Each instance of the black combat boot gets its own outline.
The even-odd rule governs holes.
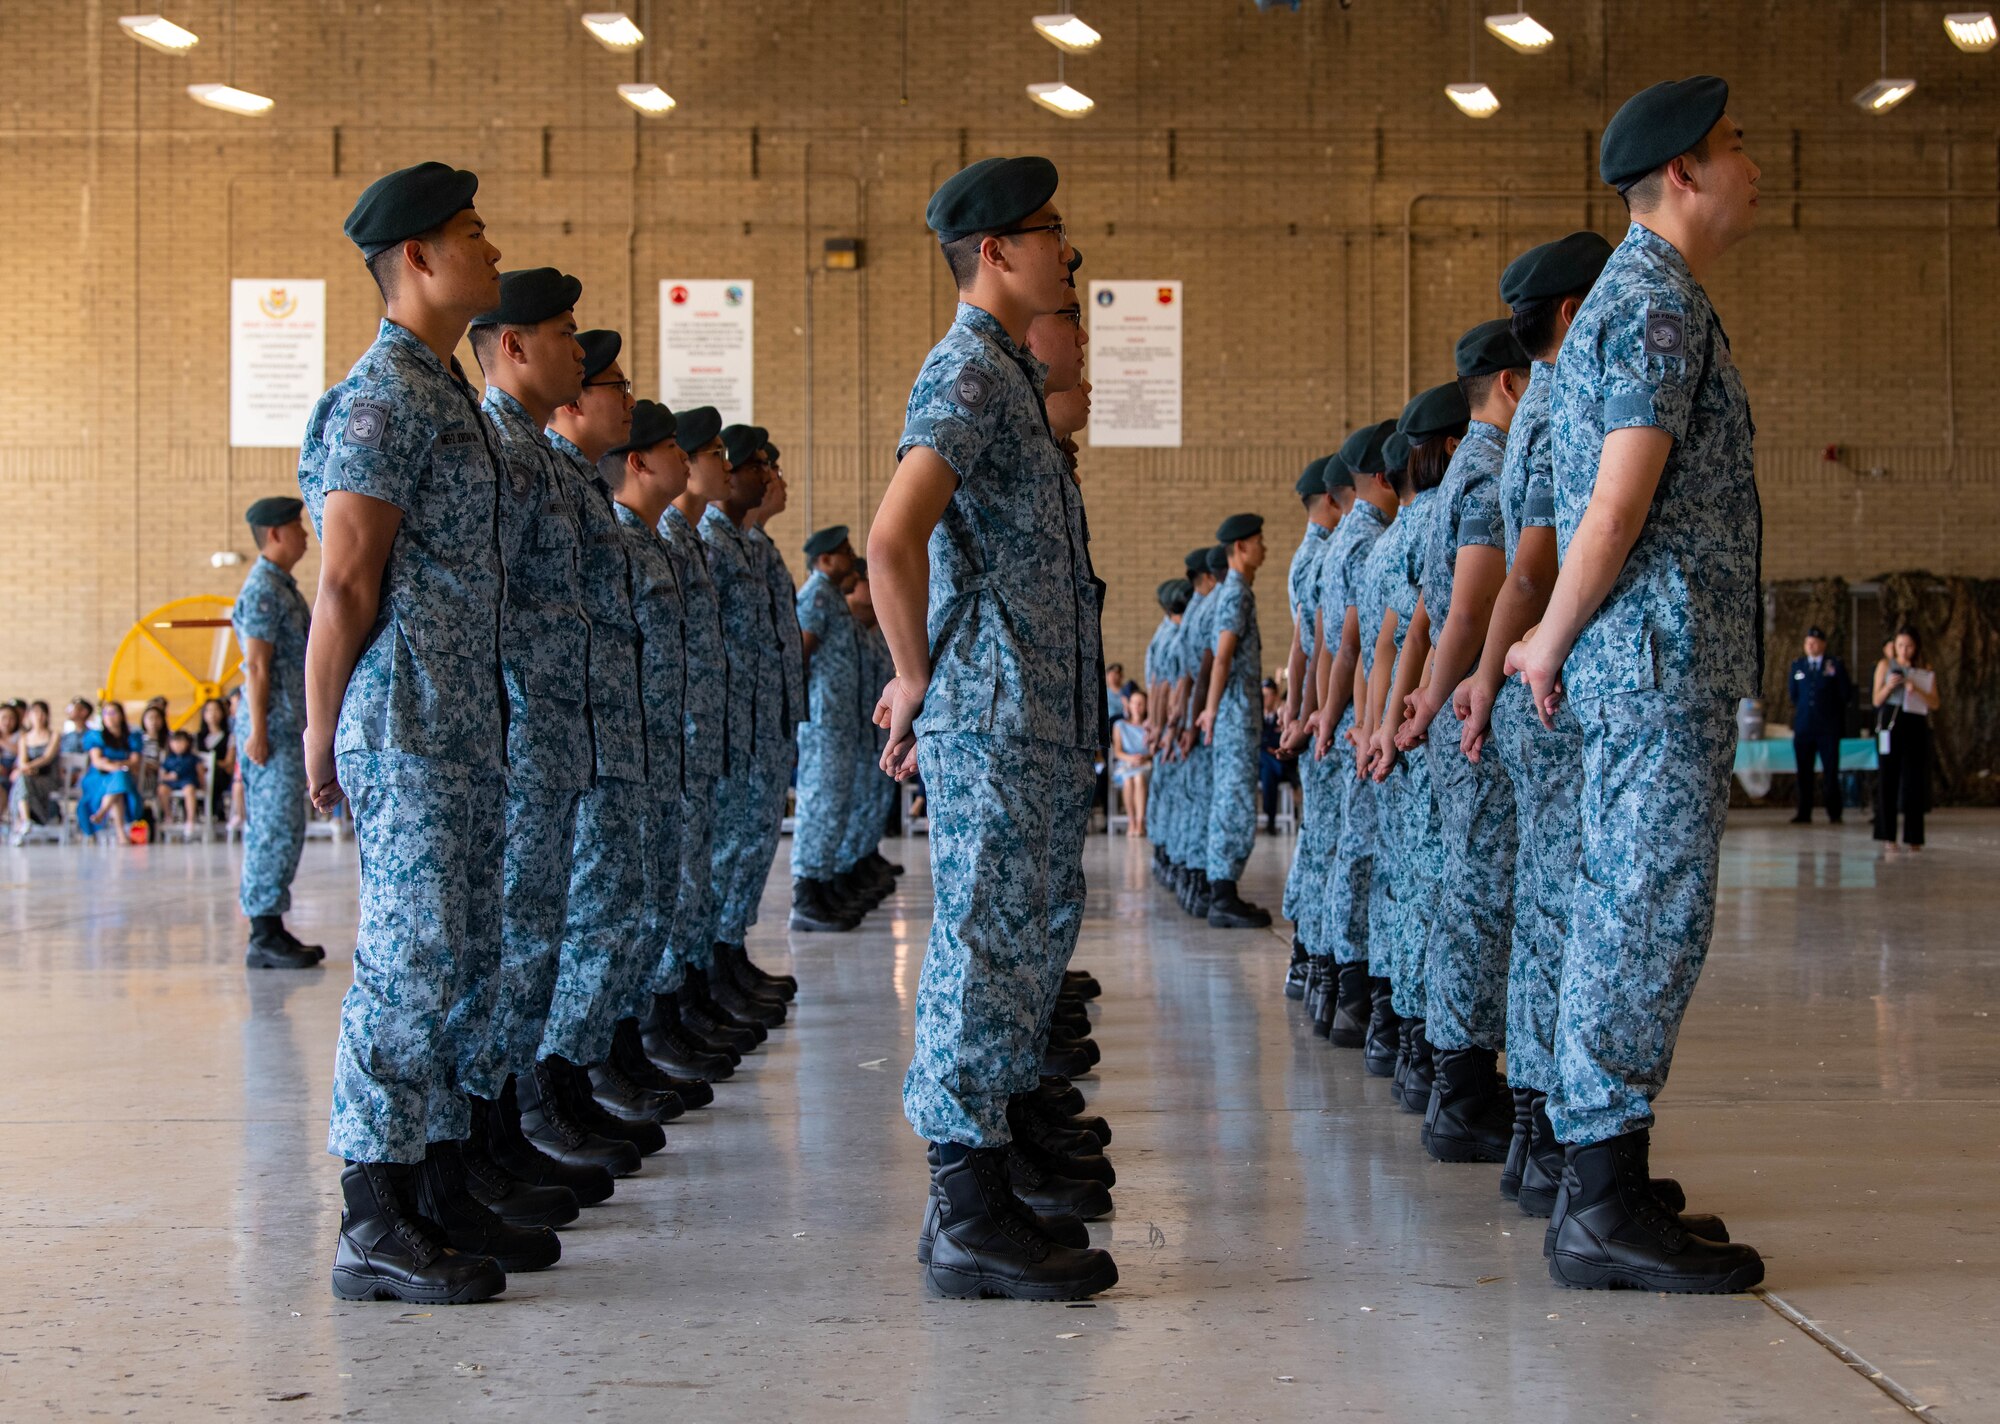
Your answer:
[[[429,1143],[424,1162],[418,1165],[413,1177],[415,1210],[422,1219],[441,1227],[446,1245],[466,1255],[491,1257],[507,1273],[545,1270],[560,1260],[561,1240],[550,1226],[513,1226],[474,1197],[468,1189],[467,1175],[458,1142]]]
[[[581,1207],[575,1193],[560,1184],[538,1185],[518,1180],[495,1159],[490,1139],[490,1116],[494,1105],[488,1100],[470,1096],[470,1134],[462,1152],[467,1188],[473,1196],[511,1225],[560,1227],[576,1221]]]
[[[1397,1026],[1397,1044],[1394,1068],[1391,1078],[1391,1100],[1401,1107],[1407,1086],[1412,1050],[1413,1020],[1400,1019]]]
[[[1219,928],[1265,928],[1271,924],[1272,918],[1268,910],[1242,899],[1238,893],[1236,880],[1219,880],[1211,883],[1209,903],[1206,918],[1209,926]]]
[[[859,921],[836,911],[827,899],[825,882],[797,877],[793,883],[793,900],[789,921],[789,930],[805,933],[832,933],[852,931]]]
[[[1535,1104],[1529,1147],[1517,1203],[1525,1216],[1553,1218],[1558,1212],[1567,1149],[1557,1140],[1547,1114],[1545,1094]],[[1710,1241],[1726,1242],[1731,1239],[1726,1225],[1720,1217],[1705,1213],[1687,1213],[1685,1193],[1678,1180],[1658,1176],[1651,1181],[1652,1195],[1669,1211],[1679,1217],[1685,1230]],[[1552,1238],[1545,1236],[1544,1255],[1548,1254]]]
[[[1101,1061],[1101,1049],[1088,1034],[1075,1034],[1052,1028],[1049,1037],[1049,1052],[1054,1053],[1081,1052],[1087,1064],[1093,1067]]]
[[[670,1072],[694,1076],[712,1082],[728,1079],[741,1059],[736,1052],[698,1035],[682,1022],[677,993],[655,993],[652,1008],[641,1025],[641,1040],[648,1056]]]
[[[414,1169],[404,1164],[350,1163],[342,1173],[343,1212],[332,1278],[333,1294],[343,1300],[393,1300],[430,1305],[471,1303],[491,1299],[505,1289],[506,1281],[502,1267],[490,1257],[464,1254],[445,1245],[442,1229],[420,1218],[414,1206]]]
[[[1317,957],[1310,962],[1307,994],[1305,1002],[1314,1035],[1321,1038],[1329,1038],[1334,1011],[1339,969],[1330,957]]]
[[[1051,1026],[1073,1036],[1088,1037],[1093,1025],[1082,1000],[1059,994],[1051,1014]]]
[[[277,933],[292,949],[308,954],[316,961],[322,961],[325,957],[324,947],[317,944],[309,944],[302,941],[283,923],[282,916],[278,916]]]
[[[1370,994],[1370,1014],[1364,1045],[1364,1070],[1369,1076],[1387,1078],[1394,1074],[1398,1059],[1401,1019],[1393,1010],[1390,980],[1383,977],[1371,977],[1368,981]]]
[[[1042,1074],[1071,1078],[1084,1076],[1092,1070],[1093,1065],[1088,1054],[1080,1047],[1060,1045],[1057,1041],[1056,1036],[1052,1035],[1050,1043],[1045,1047],[1041,1070]]]
[[[1069,1081],[1066,1076],[1044,1072],[1037,1086],[1033,1091],[1045,1104],[1056,1111],[1073,1117],[1083,1113],[1087,1107],[1087,1101],[1082,1091]]]
[[[559,1055],[552,1055],[537,1064],[537,1075],[545,1073],[558,1085],[564,1111],[577,1126],[601,1139],[629,1144],[643,1156],[659,1152],[665,1147],[665,1133],[655,1121],[627,1119],[614,1113],[597,1101],[588,1069]]]
[[[520,1125],[522,1133],[536,1150],[565,1164],[599,1167],[615,1178],[633,1175],[640,1169],[641,1154],[637,1147],[620,1137],[610,1138],[597,1134],[582,1122],[572,1098],[589,1096],[585,1093],[575,1093],[564,1070],[570,1066],[560,1058],[539,1061],[532,1073],[516,1077],[515,1088],[520,1104]]]
[[[788,1003],[797,995],[797,980],[789,975],[772,975],[751,961],[744,945],[728,945],[727,967],[734,982],[745,992]]]
[[[1418,1115],[1426,1115],[1432,1092],[1435,1065],[1433,1049],[1425,1033],[1425,1021],[1421,1019],[1410,1020],[1412,1027],[1410,1060],[1404,1083],[1404,1092],[1400,1104],[1405,1110]]]
[[[1034,1213],[1037,1225],[1043,1233],[1058,1245],[1080,1250],[1090,1248],[1088,1228],[1080,1218],[1064,1214],[1046,1215]],[[933,1182],[927,1194],[927,1203],[917,1247],[917,1261],[926,1265],[930,1263],[939,1217],[939,1194],[935,1185],[935,1174],[939,1164],[937,1144],[928,1144],[927,1160],[933,1175]]]
[[[925,1274],[927,1288],[940,1295],[959,1298],[996,1297],[1038,1300],[1081,1300],[1115,1285],[1118,1271],[1107,1252],[1061,1246],[1045,1235],[1037,1218],[1015,1195],[1010,1185],[1005,1150],[941,1144],[933,1180],[938,1221]]]
[[[1467,1048],[1436,1051],[1434,1083],[1421,1134],[1424,1148],[1439,1162],[1505,1162],[1512,1137],[1514,1114],[1511,1100],[1497,1078],[1495,1050]]]
[[[1086,970],[1065,969],[1063,979],[1063,986],[1066,992],[1074,992],[1080,999],[1093,1000],[1101,996],[1102,988],[1098,980]]]
[[[1605,1141],[1568,1148],[1565,1182],[1567,1200],[1559,1218],[1552,1220],[1551,1279],[1573,1288],[1628,1289],[1681,1293],[1736,1293],[1760,1284],[1765,1271],[1759,1253],[1747,1246],[1697,1236],[1655,1196],[1649,1172],[1649,1133],[1643,1128]]]
[[[488,1156],[512,1178],[536,1187],[561,1186],[569,1191],[580,1206],[592,1206],[609,1199],[615,1191],[612,1175],[605,1167],[585,1161],[563,1161],[540,1150],[523,1132],[515,1078],[510,1075],[497,1100],[472,1099],[472,1109],[476,1114],[484,1107],[485,1125],[484,1141]]]
[[[707,977],[707,988],[711,998],[736,1020],[761,1026],[768,1031],[785,1023],[787,1012],[782,1000],[742,991],[734,982],[727,971],[724,947],[718,943],[714,948],[714,967]]]
[[[761,1024],[747,1023],[738,1020],[710,997],[704,971],[690,966],[685,972],[684,982],[676,994],[682,1023],[713,1042],[724,1045],[737,1054],[752,1052],[769,1034]]]
[[[710,1105],[714,1097],[711,1085],[701,1078],[678,1076],[657,1063],[647,1054],[637,1018],[624,1018],[615,1024],[610,1060],[627,1078],[640,1087],[651,1092],[671,1094],[680,1101],[684,1109],[693,1110]]]
[[[1193,918],[1207,920],[1213,907],[1213,887],[1204,871],[1196,870],[1191,872],[1193,887],[1190,899],[1189,912]]]
[[[1513,1126],[1512,1135],[1500,1177],[1500,1190],[1502,1197],[1517,1202],[1531,1142],[1536,1102],[1542,1095],[1531,1089],[1515,1086],[1510,1088],[1513,1108]]]
[[[1291,956],[1284,985],[1284,994],[1287,999],[1298,1001],[1304,998],[1310,959],[1303,941],[1295,934],[1292,941]]]
[[[302,946],[296,946],[283,934],[281,917],[276,915],[252,916],[245,958],[246,967],[270,969],[310,969],[318,966],[322,956],[316,956]]]
[[[626,1073],[620,1064],[608,1057],[605,1061],[587,1066],[586,1072],[592,1098],[605,1111],[624,1122],[663,1125],[684,1115],[686,1107],[677,1094],[669,1089],[656,1089],[645,1086]]]
[[[1116,1184],[1116,1174],[1097,1137],[1049,1110],[1034,1094],[1018,1094],[1010,1097],[1006,1111],[1013,1138],[1012,1146],[1049,1173],[1074,1179],[1101,1182],[1106,1188]]]
[[[1109,1215],[1113,1208],[1109,1189],[1101,1182],[1089,1179],[1070,1177],[1053,1170],[1019,1142],[1012,1142],[1004,1149],[1009,1177],[1015,1196],[1028,1208],[1040,1214],[1069,1214],[1083,1221],[1095,1220]]]
[[[1366,960],[1338,964],[1328,1036],[1333,1047],[1360,1048],[1364,1046],[1372,1010],[1372,997]]]

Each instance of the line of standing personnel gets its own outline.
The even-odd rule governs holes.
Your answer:
[[[360,924],[337,1048],[329,1150],[343,1158],[343,1212],[332,1277],[337,1297],[451,1304],[491,1298],[508,1272],[553,1266],[565,1227],[666,1144],[662,1125],[713,1100],[713,1088],[783,1018],[797,985],[748,961],[740,877],[770,858],[798,693],[786,682],[776,580],[740,527],[764,498],[775,452],[760,429],[726,447],[719,414],[633,402],[616,332],[576,329],[581,282],[550,267],[503,272],[474,205],[475,175],[431,162],[384,176],[365,191],[346,222],[388,307],[375,343],[315,409],[302,443],[299,484],[323,545],[321,585],[305,659],[304,772],[315,806],[351,805],[360,859]],[[738,600],[753,583],[766,619],[743,649],[725,642],[718,570]],[[731,743],[730,709],[708,694],[732,686],[727,652],[748,655],[758,701]],[[482,401],[452,353],[468,331],[487,386]],[[692,531],[713,516],[731,526],[704,545]]]
[[[1551,1219],[1542,1243],[1553,1280],[1566,1286],[1730,1293],[1762,1280],[1763,1262],[1713,1215],[1691,1213],[1679,1184],[1650,1174],[1652,1112],[1711,933],[1737,698],[1761,682],[1760,527],[1747,396],[1700,276],[1754,224],[1758,181],[1719,78],[1654,85],[1625,104],[1604,133],[1599,169],[1632,215],[1621,245],[1584,231],[1520,254],[1499,284],[1511,317],[1477,324],[1456,343],[1456,379],[1418,394],[1392,423],[1364,426],[1299,479],[1310,527],[1292,568],[1295,692],[1282,712],[1281,750],[1309,758],[1302,827],[1285,903],[1295,929],[1287,995],[1303,999],[1316,1032],[1347,1048],[1422,1122],[1418,1141],[1439,1162],[1501,1164],[1500,1190],[1526,1214]]]

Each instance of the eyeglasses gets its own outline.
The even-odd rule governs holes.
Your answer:
[[[628,379],[617,381],[589,381],[584,383],[584,388],[616,388],[625,394],[630,394],[633,387],[632,381]]]
[[[1004,230],[994,233],[993,236],[1000,237],[1024,236],[1048,231],[1056,235],[1059,246],[1066,243],[1066,228],[1062,220],[1038,226]]]

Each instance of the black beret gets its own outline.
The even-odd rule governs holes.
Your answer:
[[[1821,627],[1817,625],[1810,626],[1805,635],[1806,637],[1825,641],[1826,635]]]
[[[577,333],[576,339],[584,351],[583,380],[587,383],[605,370],[617,360],[622,347],[622,338],[617,331],[594,329]]]
[[[1435,435],[1460,433],[1470,420],[1469,407],[1463,392],[1455,380],[1431,388],[1418,394],[1404,407],[1397,429],[1413,446]]]
[[[1393,421],[1378,423],[1370,423],[1357,428],[1346,438],[1339,450],[1340,457],[1351,473],[1374,473],[1381,469],[1381,443],[1396,426]]]
[[[365,188],[343,225],[346,236],[370,259],[398,243],[436,229],[472,204],[479,183],[476,174],[437,162],[427,162],[386,174]]]
[[[1369,441],[1355,465],[1357,470],[1369,473],[1385,472],[1389,467],[1386,462],[1386,444],[1397,428],[1397,419],[1384,419],[1376,425]]]
[[[1499,292],[1502,301],[1514,309],[1538,302],[1587,291],[1594,283],[1613,251],[1612,245],[1598,232],[1585,230],[1530,249],[1511,261],[1501,276]]]
[[[720,433],[724,443],[725,460],[731,469],[738,468],[761,454],[761,449],[768,432],[762,427],[740,424],[733,424],[723,428]]]
[[[845,525],[835,525],[817,531],[806,540],[803,549],[808,558],[816,558],[835,551],[849,540],[849,528]]]
[[[304,508],[303,501],[296,497],[284,496],[269,496],[257,500],[246,510],[245,517],[248,524],[253,530],[265,530],[283,527],[298,519]]]
[[[1354,470],[1337,451],[1326,458],[1322,471],[1322,482],[1329,496],[1343,488],[1354,488]]]
[[[1295,492],[1302,497],[1326,494],[1326,488],[1323,475],[1324,467],[1330,457],[1322,456],[1308,463],[1294,484]]]
[[[1227,572],[1228,564],[1228,547],[1219,543],[1206,550],[1205,561],[1206,571],[1212,575],[1219,576]]]
[[[1055,165],[1044,157],[1005,158],[993,157],[974,163],[948,178],[933,195],[926,210],[926,222],[943,244],[977,233],[991,232],[1007,228],[1037,211],[1054,196],[1059,180]]]
[[[552,267],[541,267],[500,273],[500,300],[495,308],[473,319],[472,326],[508,325],[529,326],[550,319],[574,308],[581,295],[581,281]]]
[[[1600,144],[1600,176],[1604,182],[1623,191],[1658,168],[1694,148],[1722,118],[1728,99],[1728,83],[1715,76],[1698,76],[1655,84],[1627,100],[1607,125]]]
[[[719,411],[714,406],[701,406],[678,411],[675,438],[685,453],[692,454],[715,439],[722,429],[722,420]]]
[[[1209,545],[1188,552],[1184,560],[1184,570],[1188,576],[1207,573],[1208,569]]]
[[[666,405],[640,398],[633,406],[631,429],[627,441],[606,453],[621,455],[650,449],[675,436],[677,428],[677,417]]]
[[[1383,473],[1390,474],[1404,470],[1407,465],[1409,455],[1410,441],[1399,429],[1391,433],[1384,442],[1383,458],[1385,467]]]
[[[1477,377],[1511,369],[1525,369],[1531,365],[1531,360],[1512,332],[1508,318],[1497,318],[1478,324],[1463,334],[1456,344],[1454,355],[1457,373],[1461,377]]]
[[[1251,538],[1263,531],[1264,517],[1251,511],[1230,515],[1217,528],[1218,549],[1224,550],[1225,563],[1227,556],[1227,546],[1239,541]]]

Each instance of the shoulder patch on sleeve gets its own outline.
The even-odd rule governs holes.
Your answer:
[[[974,367],[967,367],[959,373],[952,385],[952,396],[960,404],[977,411],[986,404],[992,393],[992,382],[986,373]]]
[[[1649,307],[1646,314],[1644,329],[1644,354],[1680,359],[1684,356],[1685,336],[1683,317],[1678,313],[1656,310]]]
[[[387,432],[390,412],[387,405],[376,401],[361,399],[352,403],[345,429],[345,438],[349,443],[373,449],[381,449]]]

